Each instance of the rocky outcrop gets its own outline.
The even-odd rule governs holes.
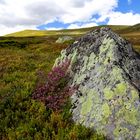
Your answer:
[[[98,132],[104,134],[108,139],[117,140],[140,140],[140,97],[139,99],[140,91],[140,56],[132,48],[131,44],[126,40],[122,38],[108,28],[104,27],[103,28],[92,31],[80,38],[71,45],[65,50],[61,51],[61,56],[56,60],[55,65],[62,62],[65,58],[71,59],[70,76],[70,80],[69,84],[73,86],[78,84],[79,88],[71,98],[73,106],[71,110],[73,115],[73,120],[77,123],[81,123],[87,127],[94,128]]]
[[[63,37],[59,37],[56,41],[56,43],[64,43],[70,41],[74,40],[73,39],[73,37],[69,36],[61,36]]]

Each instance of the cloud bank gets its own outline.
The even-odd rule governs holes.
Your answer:
[[[118,0],[64,0],[22,0],[24,1],[18,0],[0,0],[0,35],[1,35],[21,30],[26,29],[37,29],[37,26],[43,25],[48,23],[52,23],[56,21],[64,24],[68,24],[68,28],[77,28],[93,26],[97,25],[108,20],[107,24],[111,24],[115,25],[119,24],[128,25],[132,25],[140,22],[140,15],[139,13],[135,13],[135,14],[131,12],[127,13],[122,13],[114,10],[118,7]],[[55,27],[51,27],[51,29],[56,29]],[[64,27],[60,27],[58,29],[62,28]],[[46,29],[50,29],[48,28],[46,27]]]

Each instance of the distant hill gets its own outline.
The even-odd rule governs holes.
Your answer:
[[[103,27],[109,27],[114,31],[131,42],[136,51],[140,52],[140,24],[137,24],[132,26],[122,25],[108,25],[96,26],[87,28],[73,29],[54,30],[26,30],[13,33],[5,35],[4,37],[15,37],[13,38],[19,37],[16,40],[18,39],[18,41],[20,37],[27,37],[25,38],[34,37],[40,37],[44,40],[45,39],[46,41],[46,37],[53,38],[51,37],[57,38],[61,36],[65,36],[66,35],[74,37],[79,37],[88,32],[95,29]]]
[[[123,29],[118,32],[123,33],[127,33],[136,32],[140,32],[140,23],[132,26],[128,26],[128,27]]]
[[[71,29],[55,30],[26,30],[13,33],[5,35],[7,37],[22,37],[37,36],[43,36],[58,35],[78,35],[82,34],[81,35],[86,33],[87,32],[91,30],[105,26],[109,27],[115,31],[125,30],[126,29],[130,27],[130,26],[114,25],[101,25],[103,26],[98,26],[86,28],[75,29]]]

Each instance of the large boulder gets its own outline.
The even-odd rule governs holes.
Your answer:
[[[66,49],[61,52],[61,56],[56,60],[55,65],[57,65],[66,59],[66,58],[71,59],[70,76],[70,80],[69,84],[72,86],[78,85],[79,87],[77,91],[71,97],[73,106],[71,110],[73,115],[73,120],[77,123],[83,124],[87,127],[95,129],[96,131],[105,135],[108,139],[117,140],[140,140],[140,97],[139,99],[140,91],[140,56],[132,48],[131,44],[126,40],[121,37],[115,33],[109,28],[103,26],[103,28],[92,31],[80,38]]]

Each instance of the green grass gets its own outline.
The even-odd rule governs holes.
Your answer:
[[[46,110],[45,106],[40,102],[34,101],[31,97],[32,93],[37,86],[42,84],[46,82],[47,73],[51,70],[55,60],[59,55],[61,50],[67,47],[70,42],[62,44],[57,44],[55,42],[59,36],[70,35],[76,38],[84,34],[89,31],[99,27],[92,27],[90,28],[79,29],[73,30],[49,31],[38,31],[28,30],[8,35],[5,37],[0,37],[0,139],[3,140],[67,140],[91,140],[101,140],[106,139],[101,135],[97,134],[94,130],[88,129],[82,126],[74,124],[71,119],[71,115],[69,112],[70,105],[68,104],[62,113],[55,113],[49,110]],[[136,51],[140,53],[140,37],[137,24],[134,29],[136,28],[138,29],[130,32],[125,31],[131,27],[128,26],[110,26],[114,31],[119,33],[133,44]],[[38,74],[41,70],[43,76],[39,77]]]
[[[140,32],[140,24],[137,24],[132,26],[128,26],[125,28],[120,30],[119,32],[122,33],[127,33],[136,32]]]
[[[88,139],[94,140],[98,139],[103,140],[104,138],[103,136],[98,134],[94,131],[73,123],[70,117],[71,115],[69,111],[70,104],[67,105],[62,113],[55,113],[50,110],[46,110],[45,105],[38,101],[32,100],[31,96],[36,86],[40,85],[46,82],[46,78],[47,74],[51,69],[53,65],[55,60],[59,55],[61,50],[67,47],[67,44],[56,44],[55,41],[58,37],[47,37],[49,38],[41,37],[30,37],[26,38],[1,38],[0,43],[0,105],[0,139],[3,140],[65,140],[82,140]],[[41,71],[43,76],[38,77],[37,73]],[[24,44],[24,47],[21,46]]]

